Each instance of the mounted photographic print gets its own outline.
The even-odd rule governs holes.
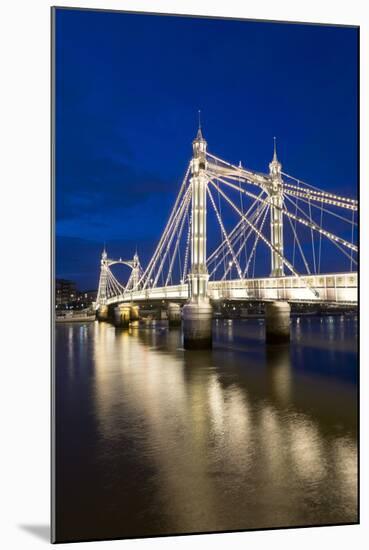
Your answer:
[[[358,27],[152,14],[66,8],[52,8],[53,193],[53,296],[52,541],[64,542],[314,526],[358,524],[358,176]]]

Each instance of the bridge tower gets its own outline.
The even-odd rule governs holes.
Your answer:
[[[282,211],[283,205],[283,185],[281,173],[282,166],[277,157],[276,146],[276,139],[274,136],[274,153],[273,158],[269,166],[269,173],[271,180],[271,184],[269,187],[268,192],[270,196],[270,220],[271,242],[277,251],[283,256],[283,215]],[[280,256],[272,249],[271,256],[271,277],[279,277],[284,276],[284,266]]]
[[[100,276],[97,297],[96,301],[98,306],[97,312],[97,316],[99,320],[106,320],[108,317],[108,308],[106,304],[107,294],[108,265],[108,258],[107,253],[104,246],[101,258]]]
[[[207,295],[208,273],[206,263],[206,208],[207,186],[207,179],[205,174],[206,166],[206,151],[207,143],[202,135],[201,127],[200,126],[198,132],[193,144],[192,176],[191,180],[192,186],[192,218],[191,251],[191,271],[189,275],[190,291],[190,297],[196,299],[206,299]]]
[[[271,250],[271,277],[280,277],[284,276],[284,265],[282,259],[284,249],[283,238],[283,184],[281,172],[282,166],[277,157],[276,146],[276,139],[274,136],[274,151],[273,158],[269,166],[269,174],[271,181],[268,191],[270,198],[270,220],[271,242],[275,250]],[[279,343],[288,342],[290,338],[290,306],[288,302],[278,301],[266,304],[265,317],[266,339],[267,343]]]
[[[212,309],[208,295],[208,282],[209,276],[206,263],[206,201],[207,197],[206,154],[207,143],[203,136],[200,122],[197,135],[193,143],[193,156],[191,164],[192,176],[191,180],[192,190],[192,218],[191,241],[191,270],[188,277],[189,281],[189,301],[183,308],[183,320],[184,346],[188,348],[202,348],[211,347],[212,335]]]
[[[132,282],[132,287],[133,289],[137,289],[138,284],[140,277],[140,264],[138,255],[137,251],[136,251],[133,258],[132,265],[132,270],[131,274]]]

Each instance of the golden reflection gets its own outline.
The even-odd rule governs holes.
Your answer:
[[[315,410],[307,410],[299,400],[300,411],[294,393],[296,374],[293,370],[289,346],[269,346],[266,351],[266,367],[249,359],[250,348],[244,346],[239,352],[225,353],[217,350],[200,352],[183,351],[180,330],[169,331],[161,325],[149,329],[131,325],[130,330],[118,330],[106,323],[97,323],[78,332],[81,350],[92,341],[93,363],[93,414],[96,419],[99,438],[95,443],[97,458],[123,456],[134,452],[139,465],[144,464],[153,475],[151,489],[160,505],[163,525],[170,525],[172,532],[202,530],[206,528],[228,529],[243,525],[252,526],[254,512],[258,528],[270,507],[276,525],[287,521],[299,523],[299,503],[311,489],[316,497],[326,493],[333,466],[340,495],[346,495],[351,507],[355,507],[356,469],[356,450],[350,438],[337,438],[334,434],[324,435],[320,426],[324,421],[321,401],[315,401]],[[67,332],[68,360],[72,363],[74,334],[72,326]],[[230,337],[231,322],[219,329],[219,336]],[[246,322],[243,330],[249,330]]]
[[[226,416],[227,422],[225,436],[228,442],[227,449],[227,453],[230,458],[230,467],[234,471],[238,471],[242,476],[251,469],[254,458],[253,430],[250,407],[247,397],[247,393],[234,386],[227,390],[226,407]]]
[[[303,478],[310,483],[318,482],[326,475],[326,466],[324,456],[325,452],[323,440],[314,422],[302,415],[297,414],[293,418],[288,420],[288,433],[290,450],[294,465],[295,470],[299,476]]]
[[[68,359],[68,374],[71,379],[75,378],[74,377],[75,360],[74,353],[74,345],[73,341],[74,333],[74,328],[72,324],[68,327],[68,334],[67,338],[68,344],[68,349],[67,347],[68,353],[67,355]]]
[[[225,321],[226,323],[227,331],[227,335],[229,340],[233,340],[233,329],[234,331],[233,320],[231,319],[229,319]]]
[[[216,376],[212,375],[210,383],[208,387],[208,394],[210,410],[211,418],[211,426],[212,428],[218,436],[224,434],[224,397],[219,383]]]
[[[273,394],[281,405],[287,406],[291,403],[292,389],[291,358],[290,357],[290,344],[286,345],[266,345],[266,363],[268,379]]]
[[[263,451],[263,456],[270,476],[275,479],[279,479],[282,475],[285,465],[284,450],[286,446],[282,427],[275,410],[270,406],[264,406],[260,412],[260,421],[259,430],[262,435],[261,440]]]
[[[357,495],[357,471],[358,467],[357,460],[357,449],[352,439],[347,437],[342,437],[334,441],[332,448],[332,456],[331,458],[334,462],[338,475],[338,479],[345,497],[348,499],[347,506],[351,508],[355,506]]]

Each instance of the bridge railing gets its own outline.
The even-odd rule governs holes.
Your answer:
[[[107,299],[107,305],[122,302],[127,302],[135,300],[137,301],[154,300],[162,300],[160,299],[168,300],[172,299],[176,300],[181,299],[185,300],[188,299],[188,286],[186,283],[181,285],[177,285],[161,287],[149,288],[142,290],[130,291],[118,296]]]
[[[289,277],[267,278],[221,281],[209,282],[209,291],[211,299],[240,299],[273,300],[300,301],[308,302],[357,303],[357,273],[340,273],[336,274],[326,274],[298,277]],[[313,293],[312,289],[318,292]]]
[[[357,304],[357,273],[348,273],[326,274],[299,277],[286,277],[247,279],[234,279],[226,281],[210,281],[208,289],[210,298],[215,300],[219,299],[242,300],[258,300],[262,301],[275,300],[284,300],[292,302],[319,302]],[[107,305],[124,302],[155,300],[187,300],[189,295],[187,284],[158,287],[128,292],[108,299]],[[312,292],[313,288],[317,293]]]

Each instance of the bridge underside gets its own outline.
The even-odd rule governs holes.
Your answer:
[[[299,277],[273,277],[254,279],[236,279],[224,281],[210,281],[208,287],[209,299],[214,300],[273,301],[306,302],[357,305],[357,273],[324,274]],[[160,300],[181,302],[187,300],[189,296],[188,284],[161,287],[132,291],[107,299],[106,305],[117,304],[127,302],[140,302]]]

